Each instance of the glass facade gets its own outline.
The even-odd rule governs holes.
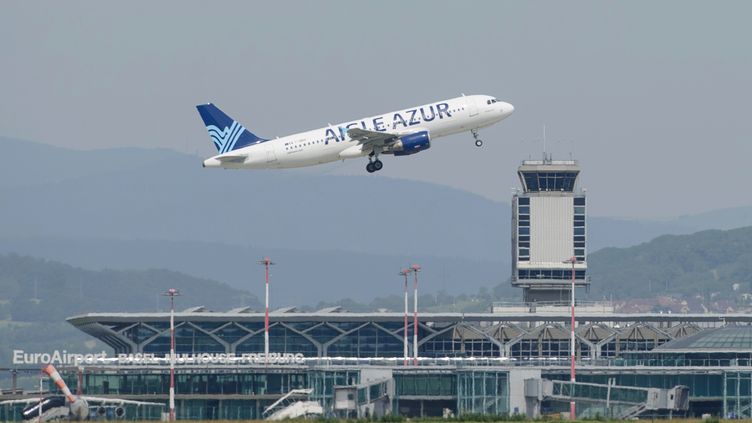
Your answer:
[[[735,371],[733,372],[724,372],[724,377],[723,384],[724,389],[723,396],[723,417],[729,419],[748,419],[752,418],[752,371]]]
[[[555,191],[572,192],[575,186],[575,182],[578,175],[579,171],[558,171],[554,172],[548,171],[522,171],[521,173],[524,180],[526,191],[532,192],[549,191]]]
[[[568,356],[570,334],[565,323],[546,323],[532,328],[514,325],[502,331],[492,322],[468,322],[458,321],[422,322],[418,329],[419,356],[435,358],[448,357],[469,357],[484,358],[507,357],[521,359],[529,359],[545,357],[558,358]],[[358,358],[403,357],[403,323],[401,314],[395,314],[389,320],[376,313],[372,321],[325,321],[273,322],[270,328],[270,349],[271,353],[300,354],[307,358],[326,357]],[[199,320],[178,322],[176,332],[177,354],[224,353],[235,354],[260,353],[264,351],[263,322],[203,322]],[[637,323],[622,328],[616,327],[578,334],[576,349],[579,356],[595,359],[624,357],[628,354],[651,351],[669,342],[705,333],[664,328],[660,329],[648,324]],[[102,340],[116,346],[130,345],[125,341],[136,343],[134,350],[116,350],[116,353],[152,353],[161,358],[169,354],[169,332],[165,323],[147,321],[121,326],[115,342],[109,342],[116,337],[108,333]],[[710,338],[698,340],[698,345],[746,345],[746,333],[732,333],[725,329]],[[412,322],[408,325],[409,355],[413,355],[412,334]],[[562,270],[555,276],[568,280],[572,270]],[[528,277],[532,271],[520,269]],[[553,270],[547,270],[553,280]],[[750,331],[745,326],[740,331]]]
[[[422,396],[426,397],[439,396],[457,396],[457,380],[456,375],[449,373],[440,374],[419,373],[400,373],[395,375],[395,393],[398,399],[401,396]]]
[[[521,262],[530,262],[530,197],[518,197],[517,200],[517,249],[517,260]]]
[[[489,370],[471,370],[457,372],[458,414],[509,415],[509,373]]]
[[[586,200],[585,196],[575,196],[573,200],[574,213],[573,216],[573,225],[574,229],[573,246],[574,255],[578,261],[583,262],[587,259],[586,258]],[[585,279],[585,272],[583,269],[581,272],[582,279]],[[574,277],[581,278],[578,274]]]
[[[206,353],[221,353],[225,351],[225,346],[215,337],[205,332],[201,329],[189,323],[182,323],[175,326],[176,353],[195,353],[199,352]],[[163,354],[169,353],[170,347],[170,338],[169,329],[162,332],[156,337],[148,341],[143,348],[143,352]]]
[[[622,329],[615,338],[602,344],[600,348],[602,357],[616,357],[626,353],[650,351],[657,347],[670,341],[671,339],[667,334],[650,326],[640,324],[636,324]]]
[[[501,348],[498,344],[499,341],[489,334],[484,337],[483,332],[479,333],[471,329],[461,326],[451,326],[447,330],[425,341],[420,348],[420,356],[427,357],[498,357],[502,356],[502,352]]]
[[[242,395],[246,396],[283,394],[292,389],[298,389],[307,387],[307,373],[301,370],[295,371],[262,373],[218,368],[210,370],[205,369],[182,371],[175,375],[176,392],[183,394],[206,395]],[[144,370],[132,369],[126,372],[98,372],[94,373],[84,372],[82,376],[83,385],[88,395],[113,395],[117,396],[150,395],[162,395],[169,391],[169,371],[165,369],[158,370],[154,369]],[[69,386],[77,386],[77,375],[73,373],[66,373],[64,378]]]
[[[484,369],[450,372],[439,372],[415,371],[399,372],[394,375],[395,387],[395,397],[393,401],[393,409],[398,410],[402,415],[419,416],[431,415],[438,416],[442,415],[442,408],[447,408],[457,415],[470,414],[493,415],[505,415],[509,413],[509,383],[508,371]]]
[[[565,358],[570,356],[570,340],[562,338],[543,338],[539,339],[534,338],[530,339],[523,339],[511,346],[511,357],[518,359],[543,358]],[[578,358],[590,356],[590,346],[581,342],[575,342],[575,353]]]
[[[520,279],[542,279],[565,280],[571,280],[572,277],[572,273],[571,269],[518,269],[517,276]],[[575,270],[575,279],[580,280],[585,278],[586,274],[586,270]]]
[[[403,340],[402,336],[389,331],[377,324],[368,324],[351,332],[330,344],[327,349],[327,356],[344,357],[397,357],[403,355]]]
[[[302,354],[307,357],[336,356],[341,357],[395,357],[403,355],[402,322],[312,322],[275,322],[270,325],[270,351],[278,353]],[[176,352],[180,354],[213,353],[262,353],[264,349],[264,338],[263,323],[229,322],[177,322],[176,327]],[[118,335],[137,345],[135,351],[131,351],[126,348],[129,344],[125,342],[107,342],[114,348],[116,353],[127,353],[142,352],[164,356],[169,353],[170,345],[169,329],[164,322],[140,322],[135,324],[110,327],[119,330]],[[112,334],[102,338],[105,342],[112,341]],[[419,335],[423,337],[426,329],[420,326]],[[412,322],[408,328],[412,337]]]
[[[307,337],[287,327],[275,323],[269,330],[269,345],[270,351],[281,353],[300,353],[310,357],[315,357],[319,355],[318,347]],[[235,349],[236,353],[264,353],[264,333],[262,331],[236,344]]]

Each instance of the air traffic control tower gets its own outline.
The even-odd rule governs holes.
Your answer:
[[[586,197],[583,190],[578,191],[577,183],[580,170],[578,163],[573,160],[552,160],[550,155],[544,155],[544,160],[524,160],[517,171],[523,189],[512,196],[512,286],[523,288],[524,303],[553,304],[568,302],[570,298],[572,270],[571,258],[575,256],[575,286],[588,287],[586,255]]]

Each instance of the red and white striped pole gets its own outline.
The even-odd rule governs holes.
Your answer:
[[[43,372],[49,376],[55,384],[63,393],[67,401],[72,404],[72,403],[76,402],[76,398],[72,393],[56,369],[52,364],[49,364],[43,368]]]
[[[406,366],[408,365],[409,352],[408,351],[408,312],[409,314],[408,305],[408,276],[410,272],[410,269],[404,269],[399,272],[400,276],[404,276],[404,320],[403,343],[403,365]]]
[[[175,352],[175,338],[174,315],[174,297],[180,295],[179,290],[171,288],[164,294],[170,298],[170,358],[169,362],[170,368],[169,408],[169,421],[175,421],[175,382],[174,378],[175,374],[175,361],[176,357]]]
[[[43,368],[43,372],[49,376],[55,384],[64,394],[69,407],[69,413],[71,418],[75,420],[83,420],[88,418],[88,407],[86,407],[86,402],[77,395],[73,395],[66,383],[52,364],[48,364]]]
[[[413,324],[414,328],[413,333],[414,361],[414,365],[418,366],[418,355],[419,357],[418,349],[418,328],[419,324],[418,317],[418,272],[421,271],[421,266],[414,264],[410,268],[414,275],[414,318]]]
[[[264,343],[264,350],[265,364],[268,364],[269,348],[269,276],[270,266],[275,264],[267,257],[265,257],[258,263],[264,265],[265,269],[265,320]]]

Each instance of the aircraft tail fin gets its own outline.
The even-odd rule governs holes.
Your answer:
[[[76,399],[56,369],[52,364],[49,364],[43,368],[43,372],[47,374],[54,382],[59,389],[63,392],[66,398],[70,403],[75,403]]]
[[[266,141],[268,140],[259,137],[247,130],[238,122],[227,115],[213,104],[210,103],[196,106],[199,113],[219,154],[223,154],[250,145]]]

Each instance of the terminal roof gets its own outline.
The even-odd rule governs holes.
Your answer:
[[[752,326],[746,325],[730,325],[725,327],[700,331],[692,335],[686,336],[667,343],[656,348],[654,352],[658,353],[673,352],[698,352],[702,351],[713,352],[731,351],[736,352],[744,351],[747,352],[752,352]]]

